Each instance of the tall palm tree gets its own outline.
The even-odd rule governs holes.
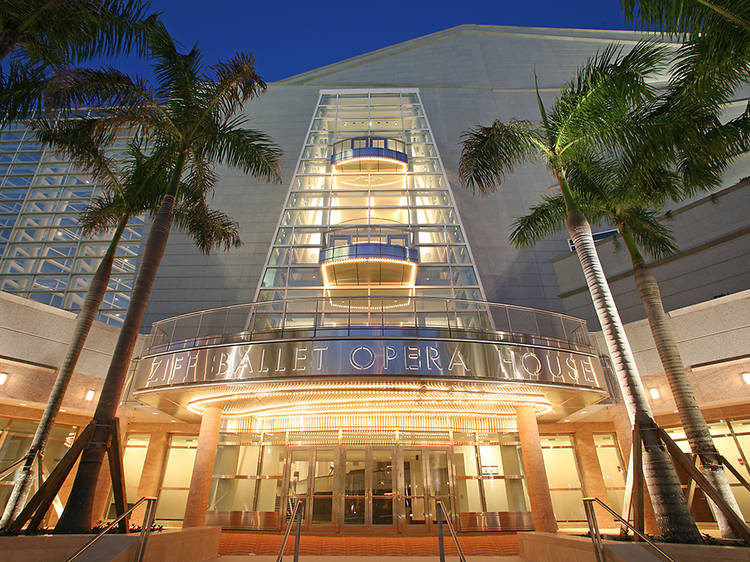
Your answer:
[[[152,150],[148,158],[153,170],[166,170],[166,180],[160,183],[160,200],[143,253],[129,308],[119,336],[94,415],[98,427],[82,456],[71,493],[57,528],[60,532],[84,532],[90,529],[94,491],[105,450],[103,446],[115,416],[150,293],[167,241],[174,215],[175,202],[181,195],[188,197],[201,212],[190,216],[199,223],[210,220],[205,201],[215,186],[214,164],[219,162],[269,180],[279,180],[280,150],[266,134],[243,127],[246,119],[235,115],[247,101],[263,92],[267,87],[255,71],[253,56],[239,52],[231,60],[206,68],[202,63],[200,51],[195,47],[186,53],[179,52],[173,42],[166,39],[153,44],[152,57],[156,84],[150,89],[145,83],[113,70],[68,72],[50,94],[56,102],[75,107],[80,100],[98,96],[98,106],[112,109],[97,121],[101,131],[114,130],[120,127],[140,127]]]
[[[42,455],[71,378],[108,286],[121,237],[128,223],[134,216],[154,211],[160,199],[161,192],[158,188],[166,179],[164,169],[150,170],[147,158],[135,144],[130,147],[127,160],[119,164],[107,155],[107,147],[113,139],[102,137],[94,139],[88,134],[96,121],[91,119],[64,120],[52,126],[45,122],[37,122],[39,139],[69,157],[76,165],[88,171],[105,192],[93,200],[78,218],[83,236],[113,230],[109,245],[96,270],[76,320],[72,338],[21,469],[17,475],[0,523],[0,529],[6,528],[16,517],[22,508],[33,484],[35,459]],[[204,202],[193,198],[188,190],[183,190],[175,212],[175,220],[180,228],[189,234],[203,253],[208,253],[216,246],[227,248],[240,245],[237,224],[222,212],[205,208]]]
[[[656,94],[646,81],[664,68],[665,50],[657,45],[641,42],[625,55],[620,48],[610,46],[580,68],[572,81],[564,85],[552,110],[548,115],[537,89],[541,124],[527,121],[495,122],[490,127],[480,126],[465,132],[459,172],[463,182],[470,189],[486,193],[496,190],[506,175],[518,165],[536,158],[543,159],[556,179],[564,206],[568,231],[575,245],[625,400],[631,422],[641,424],[653,417],[624,329],[599,261],[589,223],[567,178],[568,170],[592,151],[606,150],[614,146],[629,146],[633,135],[632,112],[642,101],[655,99]],[[676,471],[653,431],[644,431],[643,436],[645,452],[643,457],[644,475],[651,495],[660,532],[682,542],[701,543],[701,536],[690,513]]]
[[[150,12],[150,3],[146,0],[0,0],[0,60],[6,65],[5,69],[0,68],[0,124],[28,116],[32,111],[42,109],[46,83],[58,68],[100,56],[109,57],[134,51],[139,55],[145,55],[151,37],[166,33],[158,15]]]
[[[606,222],[617,226],[632,263],[636,287],[647,315],[650,329],[692,451],[699,456],[704,474],[726,502],[741,518],[741,513],[704,417],[698,406],[677,345],[669,315],[665,312],[658,284],[644,256],[644,252],[657,261],[678,251],[670,228],[657,217],[665,201],[684,199],[693,193],[695,186],[686,184],[684,175],[678,172],[678,167],[657,163],[643,155],[631,161],[592,159],[570,170],[568,179],[580,207],[590,223]],[[564,227],[566,219],[564,200],[559,196],[547,196],[526,215],[517,219],[510,239],[513,245],[527,247]],[[723,537],[735,537],[735,533],[723,512],[713,508]],[[702,175],[717,177],[717,169]],[[725,167],[731,158],[725,158],[721,167]]]

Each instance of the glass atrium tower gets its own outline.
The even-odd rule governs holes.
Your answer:
[[[442,501],[462,529],[529,529],[534,506],[526,490],[543,484],[526,481],[523,419],[558,419],[606,395],[601,366],[581,321],[564,315],[486,302],[459,215],[417,90],[322,90],[253,303],[183,315],[155,323],[132,385],[137,398],[182,419],[222,420],[208,502],[208,520],[226,527],[279,529],[287,506],[303,500],[305,525],[342,531],[373,527],[401,532],[430,529],[437,515],[437,501]],[[179,503],[178,491],[173,500],[162,491],[157,517],[164,520]],[[531,446],[540,447],[538,433],[530,433]],[[181,494],[194,494],[195,483]]]

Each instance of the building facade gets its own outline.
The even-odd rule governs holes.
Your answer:
[[[581,498],[593,495],[621,508],[630,439],[629,423],[600,355],[601,339],[587,312],[572,308],[570,295],[581,295],[564,233],[527,250],[511,249],[505,241],[511,222],[553,186],[544,166],[522,166],[495,197],[478,199],[459,189],[457,170],[460,134],[469,127],[496,119],[536,119],[532,64],[536,66],[543,96],[550,101],[580,63],[611,41],[634,45],[634,33],[461,26],[282,80],[246,109],[253,126],[270,133],[285,150],[282,188],[221,170],[214,203],[240,221],[243,248],[203,257],[181,233],[173,232],[154,288],[120,421],[127,424],[124,454],[128,502],[145,495],[158,495],[157,521],[169,526],[215,524],[231,529],[280,530],[290,509],[300,502],[305,528],[330,532],[432,533],[441,504],[461,531],[548,529],[585,522]],[[0,193],[5,247],[0,276],[0,340],[0,413],[4,418],[0,457],[10,463],[23,453],[65,347],[65,335],[75,315],[46,305],[73,309],[104,239],[81,240],[70,214],[96,193],[96,186],[73,192],[69,182],[86,180],[62,161],[56,170],[44,166],[55,157],[18,128],[3,133],[13,154]],[[687,296],[676,304],[680,342],[694,369],[698,395],[723,455],[745,466],[750,411],[750,366],[746,350],[749,298],[741,279],[721,284],[729,295],[715,301]],[[49,464],[90,418],[117,328],[98,325],[89,340],[58,426]],[[634,313],[627,328],[658,419],[686,447],[642,314]],[[121,300],[106,311],[108,321],[117,324],[137,263],[144,221],[135,219],[111,293]],[[697,240],[715,237],[716,223],[736,224],[735,214],[722,214],[690,232]],[[695,493],[692,506],[699,521],[713,520],[703,496]],[[97,497],[98,512],[105,516],[111,500],[105,479]],[[741,508],[750,518],[750,495],[736,485]],[[747,175],[748,163],[741,158],[726,178]],[[65,501],[65,488],[48,517],[53,523]]]

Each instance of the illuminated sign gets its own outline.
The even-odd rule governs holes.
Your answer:
[[[599,358],[587,354],[540,347],[488,342],[465,342],[434,340],[348,340],[284,341],[217,346],[170,352],[141,358],[136,369],[134,391],[231,381],[238,382],[285,378],[311,378],[328,376],[444,378],[571,385],[600,390],[605,385]]]

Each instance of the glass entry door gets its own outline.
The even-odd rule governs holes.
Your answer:
[[[394,448],[372,448],[364,449],[348,448],[344,451],[345,459],[344,482],[344,501],[343,524],[347,527],[361,526],[386,527],[394,525]]]
[[[290,458],[287,488],[287,496],[289,500],[288,510],[292,510],[298,499],[302,501],[303,519],[304,528],[308,528],[312,525],[333,525],[333,501],[335,484],[336,464],[335,460],[337,451],[335,448],[292,448]]]
[[[426,529],[431,531],[437,519],[437,508],[436,501],[442,501],[451,515],[452,513],[452,497],[450,467],[447,448],[421,447],[403,449],[404,506],[405,510],[402,531]]]

